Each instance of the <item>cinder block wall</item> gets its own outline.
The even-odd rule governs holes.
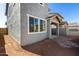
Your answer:
[[[8,34],[8,29],[6,28],[0,28],[0,34]]]

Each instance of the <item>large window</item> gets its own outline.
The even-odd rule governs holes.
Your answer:
[[[32,16],[29,16],[29,31],[30,33],[35,32],[41,32],[46,31],[46,21],[42,19]]]

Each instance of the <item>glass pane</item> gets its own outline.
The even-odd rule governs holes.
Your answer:
[[[40,31],[45,31],[45,25],[46,25],[44,20],[40,20]]]
[[[43,29],[43,22],[44,21],[40,20],[40,31],[44,30]]]
[[[45,21],[43,21],[43,31],[45,31]]]
[[[35,32],[38,32],[38,19],[35,18],[35,22],[34,29]]]
[[[30,32],[34,32],[34,18],[33,17],[29,17],[29,30]]]

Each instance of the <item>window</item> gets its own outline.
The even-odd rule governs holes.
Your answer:
[[[41,32],[39,33],[46,32],[46,21],[40,18],[32,16],[33,15],[28,15],[28,22],[29,20],[28,25],[29,23],[28,28],[28,33],[36,33]]]
[[[31,17],[29,17],[29,28],[30,32],[34,32],[34,19]]]
[[[37,18],[29,17],[29,28],[30,32],[38,32],[38,19]]]
[[[44,6],[44,3],[38,3],[42,6]]]
[[[35,18],[35,22],[34,20],[35,23],[34,28],[35,32],[38,32],[38,19]]]
[[[40,31],[45,31],[45,21],[44,20],[40,20]]]

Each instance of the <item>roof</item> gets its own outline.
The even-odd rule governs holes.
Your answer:
[[[65,18],[63,17],[58,13],[49,13],[48,16],[49,18],[55,15],[56,15],[62,18],[63,19]]]
[[[7,17],[8,9],[8,5],[10,4],[6,3],[6,7],[5,14]]]
[[[63,22],[62,19],[65,19],[58,13],[49,13],[47,17],[48,18],[50,18],[56,16],[57,17],[59,22],[62,23]]]

